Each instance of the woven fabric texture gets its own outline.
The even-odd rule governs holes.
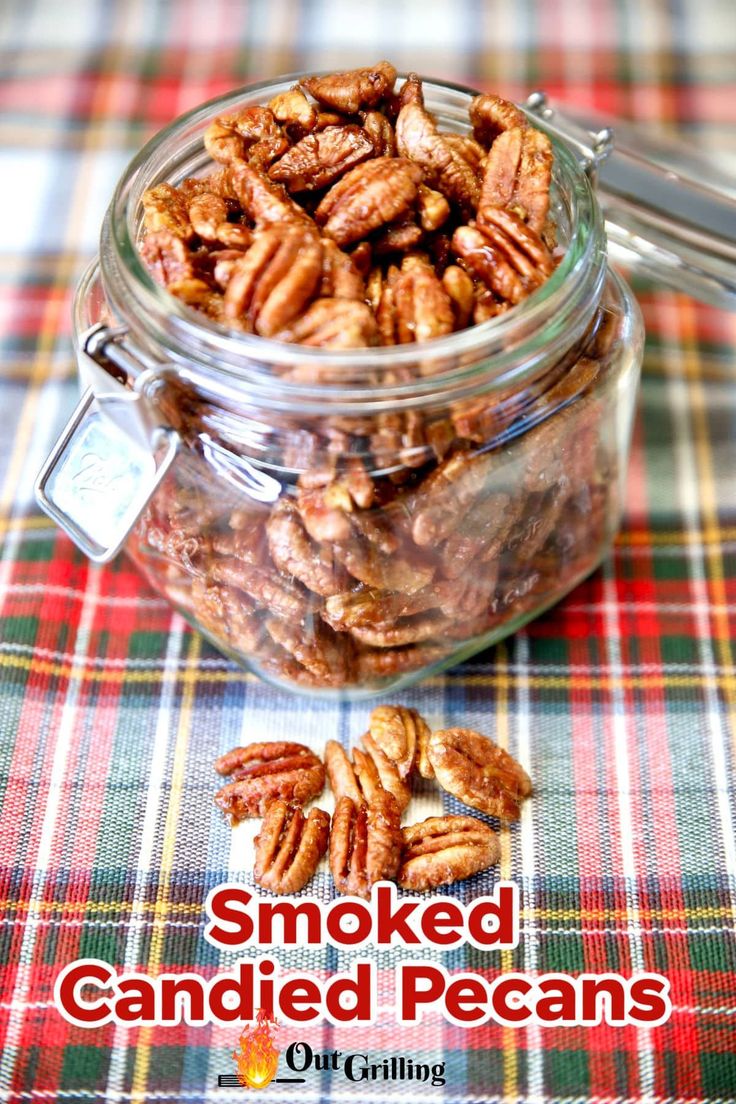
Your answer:
[[[559,102],[637,120],[654,131],[698,142],[736,168],[736,24],[730,0],[656,0],[390,2],[182,0],[6,0],[0,7],[2,139],[0,145],[0,886],[4,914],[0,924],[0,1101],[220,1102],[243,1099],[243,1090],[218,1086],[219,1074],[232,1074],[237,1031],[223,1028],[83,1029],[67,1025],[53,1006],[52,987],[60,967],[82,955],[153,973],[193,969],[209,975],[232,961],[203,941],[203,903],[209,889],[226,879],[247,882],[244,832],[230,832],[212,805],[214,758],[235,744],[263,738],[299,739],[319,749],[328,736],[348,742],[363,732],[369,707],[319,704],[281,695],[223,659],[147,588],[125,558],[96,569],[38,512],[32,480],[78,397],[70,336],[70,302],[75,281],[94,251],[103,210],[128,159],[153,132],[195,104],[245,82],[299,69],[343,67],[379,59],[520,98],[540,86]],[[386,1014],[368,1029],[312,1027],[299,1034],[317,1050],[406,1055],[446,1065],[444,1087],[411,1082],[350,1084],[333,1071],[309,1072],[303,1086],[271,1085],[262,1099],[320,1101],[364,1100],[686,1104],[736,1101],[736,673],[733,656],[736,609],[736,317],[651,286],[640,293],[648,337],[622,532],[606,564],[556,608],[502,645],[400,696],[435,723],[475,726],[506,745],[527,766],[537,789],[519,824],[501,831],[501,864],[461,889],[468,900],[505,876],[521,888],[522,936],[517,950],[486,954],[466,948],[435,956],[451,968],[569,972],[655,970],[670,979],[673,1008],[670,1021],[658,1028],[456,1028],[434,1019],[402,1029]],[[283,965],[331,973],[351,960],[335,950],[283,953]],[[379,955],[381,994],[388,991],[397,955]],[[429,787],[417,797],[418,813],[439,807]],[[328,879],[320,874],[314,892],[329,897]]]

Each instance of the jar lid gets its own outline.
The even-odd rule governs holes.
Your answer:
[[[597,195],[604,214],[611,258],[632,270],[717,307],[736,310],[736,189],[733,181],[704,154],[682,143],[655,139],[636,126],[619,121],[602,121],[572,113],[562,113],[551,107],[544,92],[534,92],[524,106],[551,135],[567,143],[596,184]]]

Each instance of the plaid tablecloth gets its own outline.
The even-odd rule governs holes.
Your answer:
[[[210,974],[229,962],[202,940],[204,897],[221,880],[245,880],[243,833],[231,834],[212,807],[212,761],[220,751],[252,738],[351,739],[364,728],[367,707],[318,705],[278,694],[226,662],[144,585],[125,560],[95,570],[39,512],[32,497],[32,479],[76,399],[69,312],[72,285],[94,248],[104,206],[127,159],[150,133],[195,103],[248,80],[287,71],[365,63],[387,54],[399,65],[521,96],[541,85],[556,99],[696,138],[736,167],[736,23],[730,0],[540,3],[527,0],[386,3],[99,0],[5,0],[0,9],[4,121],[0,160],[0,537],[0,861],[4,910],[0,939],[0,1101],[221,1101],[243,1099],[243,1090],[218,1087],[219,1074],[232,1074],[236,1030],[198,1028],[85,1030],[67,1025],[52,1005],[52,985],[62,965],[86,955],[153,974],[190,968]],[[450,967],[572,972],[652,968],[670,979],[674,1011],[668,1024],[657,1028],[452,1028],[438,1021],[399,1030],[387,1015],[369,1030],[318,1028],[301,1033],[316,1049],[410,1054],[417,1060],[445,1061],[447,1085],[350,1085],[332,1072],[311,1073],[299,1088],[271,1084],[263,1099],[623,1102],[730,1102],[736,1100],[736,845],[734,838],[736,676],[732,646],[736,591],[736,320],[672,292],[642,293],[648,341],[622,534],[608,563],[557,608],[499,647],[401,696],[433,721],[473,725],[498,738],[525,762],[537,786],[519,825],[503,831],[500,874],[521,886],[523,931],[518,951],[485,955],[466,949],[443,956]],[[314,951],[283,955],[284,965],[331,972],[345,964],[343,953]],[[382,955],[380,976],[388,981],[395,958]],[[431,810],[436,800],[427,790],[418,803]]]

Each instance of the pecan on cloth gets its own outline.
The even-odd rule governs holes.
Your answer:
[[[255,857],[254,876],[256,883],[278,894],[296,893],[311,880],[328,845],[330,818],[322,809],[314,808],[306,816],[301,806],[277,798],[267,806],[259,833],[255,839]]]
[[[468,877],[498,862],[500,851],[498,837],[491,828],[476,818],[468,816],[443,816],[430,818],[402,829],[403,844],[401,862],[397,878],[398,884],[404,889],[424,892]]]
[[[531,781],[519,763],[506,751],[481,734],[469,729],[452,728],[433,732],[428,744],[428,756],[438,782],[441,786],[464,803],[484,813],[509,821],[518,819],[522,801],[531,794]]]
[[[356,803],[346,795],[337,801],[332,821],[329,848],[330,868],[338,893],[368,897],[375,882],[395,878],[401,861],[402,839],[398,806],[392,795],[384,791],[378,791],[369,804]]]
[[[302,744],[289,742],[259,742],[231,750],[216,761],[215,768],[219,774],[229,776],[231,780],[219,790],[215,797],[217,806],[234,821],[249,817],[263,815],[271,801],[278,799],[303,803],[319,795],[324,787],[325,771],[322,761],[308,748]]]

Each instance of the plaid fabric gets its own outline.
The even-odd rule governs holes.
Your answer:
[[[243,880],[244,829],[231,834],[212,808],[212,760],[224,749],[251,738],[348,739],[363,730],[367,707],[330,707],[279,695],[226,662],[149,591],[125,561],[95,570],[39,513],[32,498],[32,479],[76,399],[68,307],[75,278],[93,251],[102,212],[123,164],[146,137],[183,110],[248,79],[304,68],[351,65],[389,55],[397,64],[520,96],[541,85],[556,99],[692,135],[736,166],[736,25],[730,0],[533,3],[529,0],[341,4],[324,0],[278,3],[6,0],[0,11],[4,137],[0,147],[0,360],[3,431],[0,435],[0,701],[2,921],[0,1101],[230,1101],[244,1092],[217,1086],[219,1074],[232,1074],[237,1030],[195,1028],[82,1030],[68,1026],[52,1006],[52,984],[60,967],[79,956],[98,957],[130,969],[215,971],[229,963],[201,939],[207,889],[228,878]],[[303,1087],[271,1085],[263,1099],[319,1101],[386,1097],[405,1101],[730,1102],[736,1100],[736,845],[734,835],[736,677],[732,646],[736,598],[736,396],[734,319],[669,292],[647,291],[641,295],[649,336],[623,531],[610,561],[557,608],[496,649],[402,695],[433,721],[471,724],[498,738],[525,762],[537,787],[519,825],[502,832],[501,876],[516,878],[522,890],[523,934],[518,950],[494,955],[464,949],[442,956],[450,967],[566,972],[653,969],[670,979],[674,1009],[670,1022],[657,1029],[449,1027],[438,1021],[400,1030],[385,1013],[371,1029],[316,1028],[288,1034],[319,1048],[446,1062],[446,1086],[350,1084],[334,1072],[308,1073]],[[283,954],[284,965],[331,972],[350,958],[333,950]],[[381,955],[381,997],[387,994],[395,956]],[[428,789],[418,799],[420,816],[438,801]],[[471,897],[492,883],[479,877],[464,890]]]

